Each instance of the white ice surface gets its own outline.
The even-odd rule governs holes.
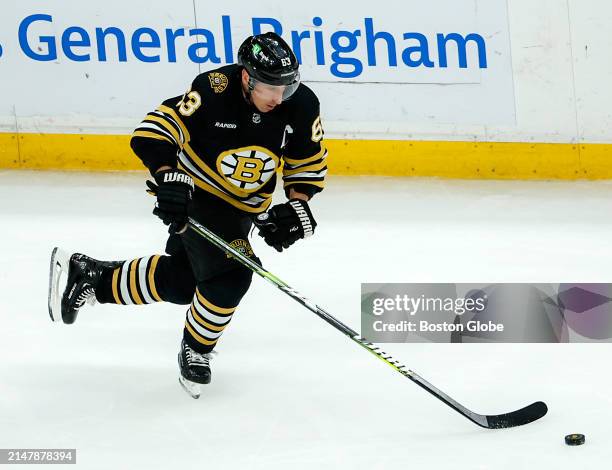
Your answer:
[[[128,307],[106,305],[84,308],[74,326],[51,324],[46,309],[48,257],[55,244],[103,259],[123,259],[163,252],[165,229],[151,213],[152,199],[144,193],[144,174],[101,174],[22,172],[0,172],[0,448],[78,448],[78,469],[438,469],[602,469],[612,462],[611,346],[607,344],[535,345],[455,345],[429,344],[385,345],[400,361],[467,406],[481,413],[502,413],[538,400],[546,400],[551,411],[543,420],[520,428],[493,431],[480,429],[362,350],[320,319],[260,279],[256,279],[217,348],[220,354],[213,365],[213,381],[200,400],[192,400],[178,385],[176,355],[186,308],[169,304]],[[328,189],[311,204],[319,222],[316,235],[280,255],[255,238],[255,249],[270,270],[359,331],[361,282],[612,282],[612,183],[474,182],[381,178],[329,178]],[[574,432],[585,433],[587,444],[574,449],[564,445],[563,435]]]

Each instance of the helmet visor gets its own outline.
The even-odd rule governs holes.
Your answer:
[[[298,75],[293,83],[286,85],[273,85],[262,82],[255,79],[251,78],[252,93],[262,100],[272,102],[279,103],[288,99],[294,94],[298,87],[300,82]]]

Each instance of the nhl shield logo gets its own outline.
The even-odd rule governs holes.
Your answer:
[[[222,93],[226,88],[228,84],[228,78],[224,74],[217,72],[213,72],[209,74],[209,79],[211,87],[215,93]]]

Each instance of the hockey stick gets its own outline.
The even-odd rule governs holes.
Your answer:
[[[189,218],[189,227],[216,246],[271,283],[351,339],[353,341],[440,400],[459,413],[479,426],[490,429],[514,427],[530,423],[544,416],[548,410],[544,402],[538,401],[518,410],[498,415],[484,415],[473,412],[455,400],[397,361],[346,325],[331,315],[274,275],[252,260],[235,249],[218,236],[193,219]]]

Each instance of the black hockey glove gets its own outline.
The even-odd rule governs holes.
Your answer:
[[[191,201],[194,188],[194,184],[193,180],[189,175],[182,171],[177,169],[164,170],[154,174],[155,183],[149,180],[146,181],[148,188],[147,192],[157,197],[157,201],[153,213],[161,219],[164,224],[169,226],[168,233],[176,233],[182,230],[188,220],[188,205]]]
[[[313,235],[316,223],[307,202],[299,199],[291,199],[287,203],[275,205],[267,212],[260,214],[255,218],[254,223],[259,229],[259,235],[263,237],[266,243],[280,252],[289,247],[299,239]]]

